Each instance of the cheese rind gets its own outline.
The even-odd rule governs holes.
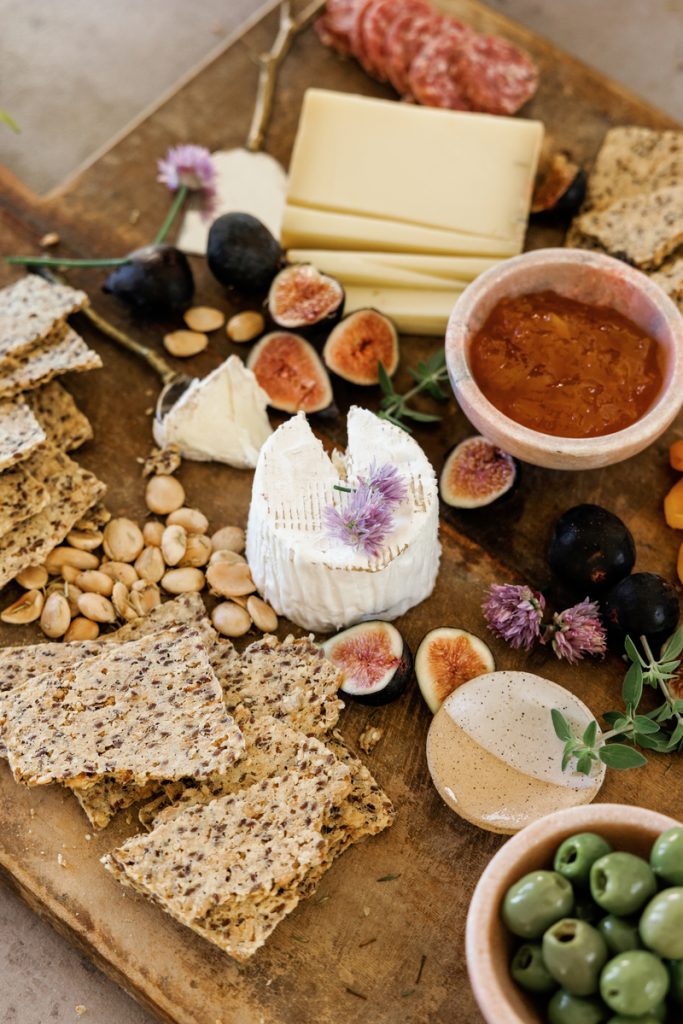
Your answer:
[[[390,254],[373,252],[291,249],[287,254],[288,261],[294,263],[311,263],[318,269],[335,277],[343,284],[357,284],[370,286],[440,290],[452,290],[453,286],[463,286],[482,272],[499,263],[497,259],[420,256],[413,254]]]
[[[453,282],[450,290],[437,290],[398,288],[384,288],[350,284],[345,286],[346,299],[345,308],[347,313],[364,308],[373,308],[391,318],[400,332],[409,334],[439,336],[443,338],[453,306],[466,286],[465,282],[458,284]]]
[[[324,633],[367,618],[394,619],[428,596],[434,587],[440,559],[438,486],[433,468],[417,443],[410,435],[366,410],[352,406],[348,416],[348,445],[346,453],[332,462],[301,412],[282,425],[263,446],[256,469],[247,529],[246,555],[258,590],[279,614],[307,629]],[[349,495],[334,489],[337,484],[354,487],[373,462],[395,466],[408,487],[408,496],[395,513],[395,525],[380,553],[373,558],[330,535],[324,525],[324,509],[331,504],[342,507]]]

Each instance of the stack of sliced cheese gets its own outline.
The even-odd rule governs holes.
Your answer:
[[[345,285],[348,311],[372,305],[393,318],[400,330],[441,335],[457,295],[481,272],[522,249],[543,132],[541,122],[427,108],[310,88],[306,94],[291,162],[288,192],[282,227],[282,241],[292,262],[312,262],[317,268],[338,278]]]

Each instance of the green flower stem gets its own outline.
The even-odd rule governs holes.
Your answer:
[[[154,245],[159,245],[164,241],[187,197],[189,190],[188,186],[182,185],[177,189],[174,199],[164,220],[154,240]]]
[[[5,258],[6,263],[12,265],[42,266],[47,267],[63,268],[76,267],[84,268],[97,267],[114,267],[122,265],[127,261],[126,257],[120,258],[84,259],[37,256],[10,256]]]

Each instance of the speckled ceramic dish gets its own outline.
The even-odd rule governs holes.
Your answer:
[[[478,882],[468,912],[466,934],[466,952],[469,977],[478,1004],[487,1024],[545,1024],[531,1000],[511,979],[508,967],[513,945],[512,937],[506,931],[500,918],[500,910],[505,893],[510,885],[532,870],[551,866],[555,850],[563,840],[577,832],[594,831],[604,836],[614,847],[647,857],[655,838],[663,831],[680,823],[664,815],[644,808],[618,804],[594,804],[559,811],[542,818],[525,828],[507,842],[492,859]]]
[[[492,442],[523,461],[550,468],[576,470],[601,467],[624,460],[644,449],[667,429],[683,405],[683,318],[670,298],[643,273],[616,259],[586,250],[556,248],[532,251],[507,260],[482,274],[460,296],[450,317],[446,337],[446,357],[451,383],[459,404],[473,425]],[[567,298],[594,305],[610,306],[633,321],[660,343],[666,355],[666,367],[662,389],[654,404],[637,422],[622,430],[596,438],[563,438],[541,433],[518,423],[502,413],[484,396],[472,376],[468,359],[471,340],[500,299],[551,289]]]

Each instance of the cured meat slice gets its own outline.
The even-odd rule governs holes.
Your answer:
[[[381,81],[387,81],[386,67],[387,56],[386,51],[387,33],[394,20],[404,12],[405,6],[404,0],[375,0],[366,9],[360,25],[360,33],[366,58],[364,66],[369,73]]]
[[[465,92],[461,79],[460,70],[464,46],[473,35],[473,31],[463,24],[454,19],[450,19],[443,24],[440,33],[427,39],[411,63],[408,76],[410,90],[415,99],[421,104],[455,110],[471,110],[472,106]]]
[[[351,38],[359,5],[359,0],[328,0],[324,12],[316,21],[314,27],[323,44],[329,46],[341,53],[348,55],[352,53]]]
[[[387,56],[385,67],[385,71],[390,82],[401,95],[410,95],[409,78],[409,71],[412,61],[428,38],[438,33],[444,19],[426,3],[421,0],[411,0],[405,4],[404,13],[393,21],[388,31],[385,47]]]
[[[473,109],[494,114],[509,115],[516,113],[535,93],[538,85],[539,70],[530,56],[500,37],[474,35],[464,44],[460,72],[460,78],[465,94]]]

